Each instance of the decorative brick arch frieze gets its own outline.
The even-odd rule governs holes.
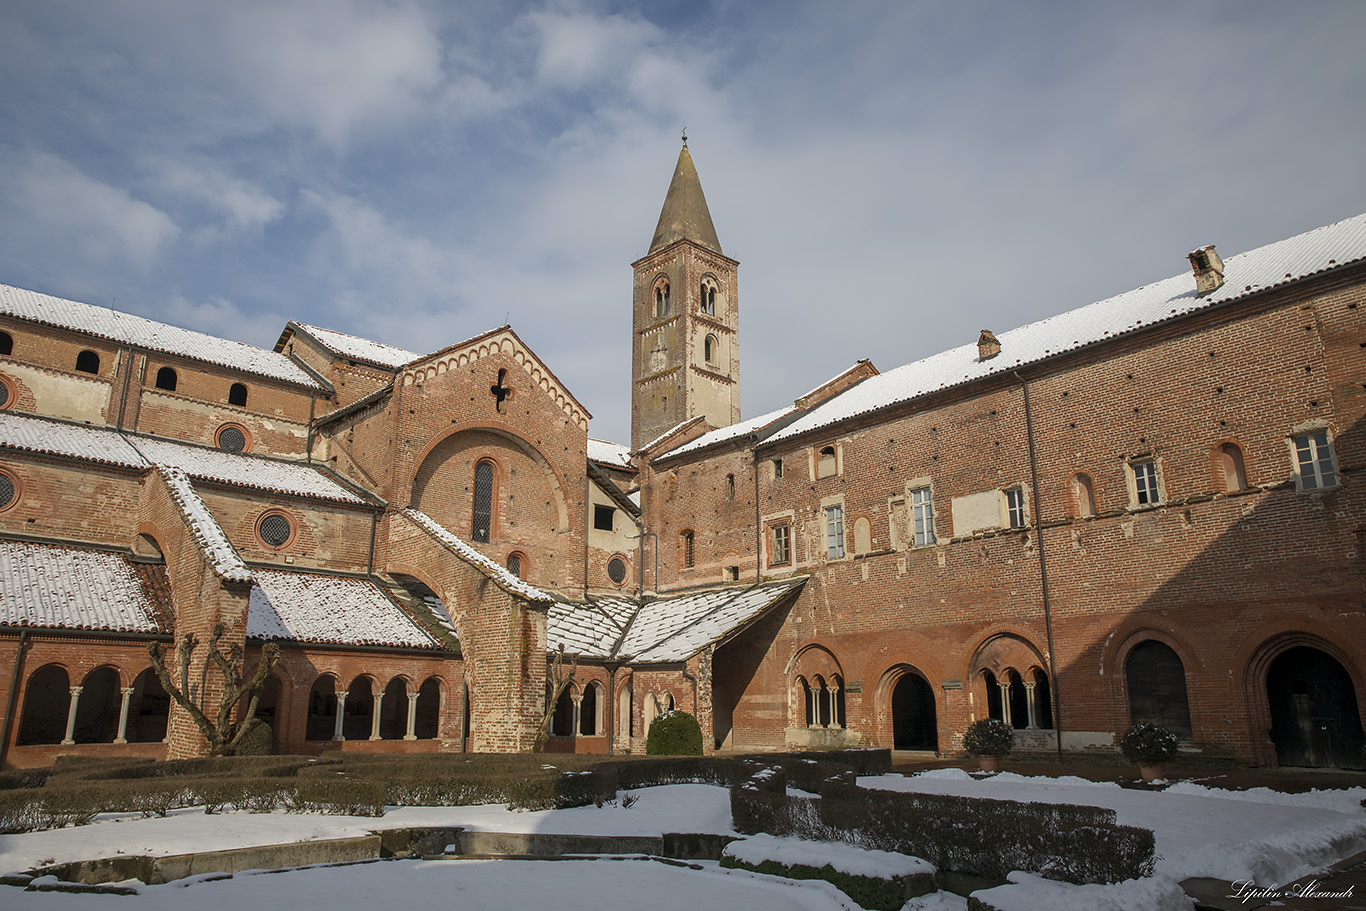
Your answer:
[[[432,455],[443,443],[464,432],[477,431],[505,438],[520,450],[540,468],[554,497],[557,511],[557,531],[567,531],[569,527],[569,509],[566,494],[567,487],[564,476],[558,468],[533,441],[514,428],[503,425],[491,425],[478,421],[468,421],[453,425],[429,440],[413,463],[413,474],[407,481],[408,490],[406,500],[411,505],[416,506],[417,482]],[[468,531],[461,531],[462,537]]]
[[[802,676],[809,680],[816,674],[828,680],[835,676],[846,678],[845,670],[832,650],[822,644],[811,642],[799,648],[784,670],[790,682],[798,676]]]
[[[1043,652],[1029,638],[1011,628],[992,630],[980,638],[978,644],[970,654],[965,675],[968,679],[973,679],[984,670],[988,670],[999,676],[1001,672],[1013,669],[1024,675],[1033,666],[1044,670],[1051,679],[1053,675]]]
[[[421,386],[428,380],[454,369],[467,366],[491,355],[505,354],[530,377],[532,383],[549,396],[572,423],[587,432],[589,415],[577,402],[569,391],[511,331],[503,330],[444,351],[402,370],[397,381],[402,386]]]

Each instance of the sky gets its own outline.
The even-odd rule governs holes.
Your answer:
[[[632,262],[646,254],[677,157],[684,124],[724,253],[739,260],[742,407],[746,419],[780,407],[863,357],[883,370],[1155,281],[1188,270],[1185,253],[1209,243],[1228,256],[1366,211],[1366,57],[1366,4],[1358,2],[1091,2],[972,0],[951,3],[769,0],[489,3],[424,0],[117,0],[5,0],[0,18],[0,282],[121,310],[270,348],[290,318],[426,353],[508,322],[593,414],[591,437],[629,442]]]

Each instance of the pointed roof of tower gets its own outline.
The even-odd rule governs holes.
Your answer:
[[[719,253],[723,252],[713,224],[699,178],[687,146],[685,138],[649,251],[653,253],[681,239],[687,239]]]

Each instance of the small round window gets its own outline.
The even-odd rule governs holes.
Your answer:
[[[14,478],[7,473],[0,471],[0,510],[6,509],[13,505],[17,500],[18,496],[18,488]]]
[[[258,528],[258,534],[264,543],[273,548],[279,548],[287,544],[293,535],[293,525],[288,517],[279,513],[271,513],[263,517]]]
[[[619,557],[614,557],[608,562],[607,571],[609,577],[614,584],[620,585],[626,580],[627,568],[625,561]]]
[[[0,377],[0,410],[7,408],[10,404],[13,398],[9,383],[2,377]]]
[[[217,435],[217,444],[220,449],[233,453],[241,453],[246,449],[247,439],[245,432],[240,428],[234,425],[227,425],[220,429]]]

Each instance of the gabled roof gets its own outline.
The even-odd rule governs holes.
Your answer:
[[[250,595],[247,636],[260,639],[365,646],[385,646],[432,649],[440,647],[438,642],[374,583],[366,579],[259,569],[254,570],[256,584]]]
[[[699,178],[686,143],[681,150],[648,253],[653,253],[679,240],[689,240],[721,254],[722,249],[713,224]]]
[[[682,445],[658,455],[654,459],[662,459],[684,454],[730,441],[749,434],[757,434],[770,425],[794,413],[798,410],[795,406],[789,406],[749,420],[705,433]]]
[[[702,435],[709,426],[704,415],[695,415],[682,421],[666,430],[655,438],[638,447],[634,451],[640,453],[648,453],[655,448],[664,444],[677,436],[682,436],[687,430]]]
[[[73,331],[123,344],[191,359],[316,390],[325,388],[305,370],[284,355],[238,342],[219,338],[103,307],[63,299],[6,285],[0,285],[0,315]]]
[[[995,375],[1008,373],[1058,356],[1243,299],[1312,276],[1334,271],[1366,259],[1366,215],[1361,215],[1225,259],[1224,286],[1203,297],[1197,296],[1194,279],[1188,272],[998,335],[1001,349],[997,356],[982,361],[975,342],[928,357],[870,378],[807,413],[769,437],[766,442],[779,441],[947,389]]]
[[[807,577],[803,576],[741,588],[733,586],[656,599],[642,604],[626,596],[601,596],[584,603],[555,602],[549,611],[547,641],[552,652],[562,645],[566,651],[591,659],[624,661],[635,664],[684,662],[710,644],[719,643],[742,630],[804,584]]]
[[[128,556],[107,551],[7,540],[0,541],[0,623],[11,626],[160,634],[173,632],[173,608],[163,566],[136,564]]]
[[[591,461],[616,469],[635,471],[630,459],[630,448],[623,445],[589,438],[587,442],[587,458]]]
[[[587,476],[614,502],[631,516],[640,516],[640,505],[633,500],[617,486],[615,482],[593,462],[587,462]]]
[[[394,370],[422,356],[418,353],[355,336],[290,320],[275,347],[276,352],[282,352],[292,331],[297,331],[310,337],[323,347],[341,357]]]
[[[238,554],[225,533],[213,517],[207,506],[193,488],[187,475],[179,469],[160,466],[158,470],[192,533],[193,538],[209,565],[220,578],[230,582],[246,583],[253,581],[252,574]]]
[[[506,591],[516,596],[532,602],[546,603],[554,600],[552,596],[524,581],[477,550],[419,510],[409,507],[402,510],[404,516],[434,537],[463,560],[472,565]]]

